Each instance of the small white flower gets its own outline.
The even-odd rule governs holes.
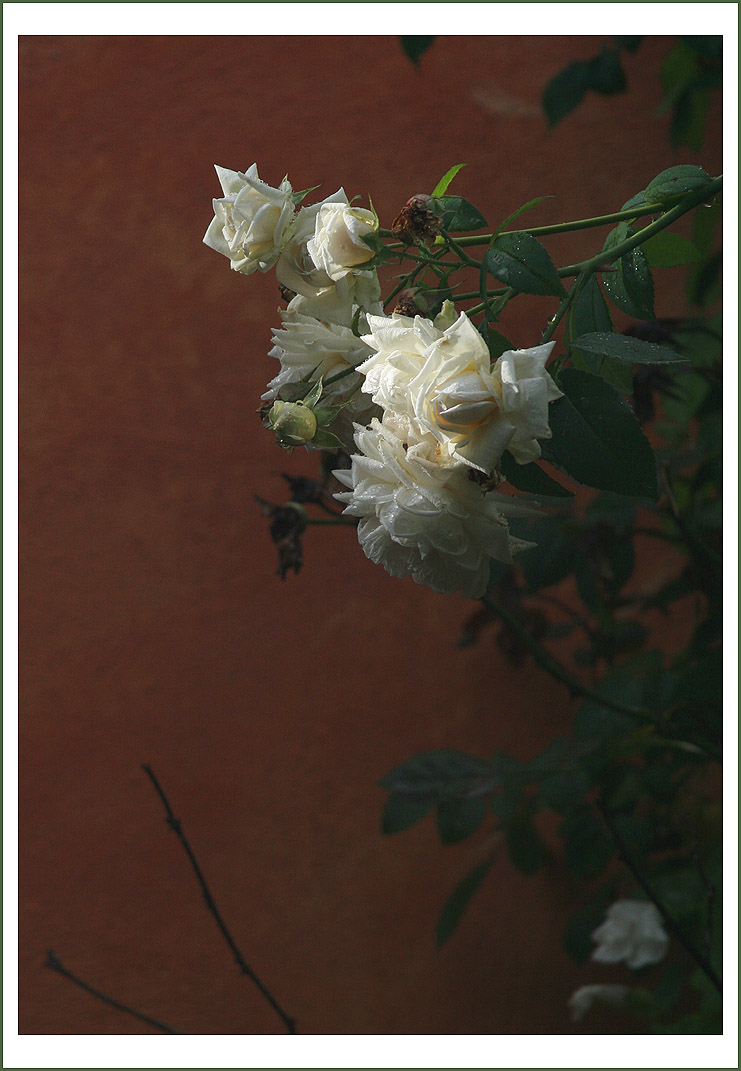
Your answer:
[[[378,229],[378,221],[374,213],[368,210],[338,203],[324,203],[317,214],[314,234],[307,244],[309,254],[317,267],[324,269],[334,283],[373,257],[373,251],[363,240],[363,236],[373,233]]]
[[[335,496],[346,504],[345,513],[360,518],[358,537],[365,554],[393,576],[409,576],[439,592],[460,591],[473,598],[481,597],[488,585],[490,558],[510,563],[514,554],[533,545],[511,537],[506,516],[532,513],[505,496],[485,492],[469,478],[469,470],[441,455],[436,438],[392,416],[381,423],[375,418],[367,429],[356,424],[355,441],[360,452],[352,457],[352,469],[336,471],[335,476],[350,490]]]
[[[611,905],[606,914],[606,919],[592,934],[592,939],[597,945],[591,956],[591,960],[602,963],[616,963],[625,962],[628,967],[637,969],[659,962],[667,953],[669,942],[659,911],[654,904],[648,901],[630,900],[619,900]]]
[[[279,188],[270,187],[259,179],[257,165],[253,164],[244,174],[215,166],[225,196],[212,201],[215,215],[204,236],[204,243],[229,258],[233,269],[245,274],[250,274],[257,270],[265,272],[271,268],[280,255],[294,217],[294,209],[291,184],[285,178]]]
[[[596,1001],[613,1006],[621,1006],[630,991],[628,986],[617,984],[596,984],[584,986],[575,991],[569,1000],[569,1007],[572,1019],[577,1022],[582,1019]]]
[[[562,394],[544,368],[554,343],[517,351],[507,351],[491,366],[487,345],[464,312],[449,327],[449,316],[441,316],[435,322],[422,318],[368,316],[370,333],[363,338],[376,352],[360,369],[367,377],[363,388],[386,410],[415,420],[421,428],[433,435],[450,456],[491,475],[507,448],[520,464],[540,457],[538,438],[551,438],[548,420],[548,404]]]
[[[262,400],[273,400],[279,398],[283,389],[302,380],[322,378],[326,380],[339,373],[346,373],[339,379],[325,387],[320,404],[333,406],[345,404],[330,430],[348,444],[352,442],[353,425],[355,421],[366,423],[380,411],[367,396],[358,389],[362,378],[359,373],[350,371],[367,357],[369,350],[366,344],[347,327],[298,313],[291,302],[288,309],[281,313],[282,327],[273,331],[273,346],[269,355],[278,359],[281,366],[279,373],[268,385]]]

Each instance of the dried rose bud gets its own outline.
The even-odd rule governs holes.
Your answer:
[[[429,195],[419,194],[408,199],[391,225],[391,231],[394,238],[408,245],[415,244],[431,245],[442,229],[442,220],[431,208],[432,199]]]
[[[404,289],[400,294],[393,310],[394,314],[402,315],[408,317],[423,316],[427,315],[426,310],[419,305],[416,299],[418,292],[415,288]]]
[[[279,289],[282,299],[288,303],[296,296],[296,292],[292,290],[280,283],[279,284]]]

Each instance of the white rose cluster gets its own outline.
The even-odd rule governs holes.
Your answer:
[[[491,559],[511,564],[514,554],[533,545],[511,536],[507,519],[533,513],[533,509],[491,489],[500,481],[496,470],[506,449],[522,464],[540,457],[539,438],[549,438],[548,404],[562,395],[544,368],[554,344],[503,353],[492,366],[487,345],[464,312],[457,316],[449,302],[434,321],[421,317],[367,315],[369,331],[362,339],[374,352],[357,369],[365,377],[362,388],[384,412],[366,428],[356,427],[355,442],[361,453],[353,455],[351,469],[334,473],[350,490],[335,496],[346,504],[345,513],[361,518],[357,532],[365,554],[395,576],[408,576],[441,592],[461,591],[472,597],[481,597],[488,586]]]
[[[336,494],[349,516],[358,518],[358,537],[365,554],[395,576],[407,576],[436,590],[480,597],[488,585],[491,559],[510,563],[516,553],[532,545],[511,535],[508,519],[532,513],[533,508],[495,490],[501,479],[498,469],[506,449],[520,465],[540,457],[539,439],[550,438],[549,403],[562,395],[545,368],[554,343],[504,353],[492,364],[487,345],[467,315],[446,302],[436,319],[383,313],[373,251],[367,240],[379,231],[375,212],[351,205],[343,189],[313,205],[299,207],[303,195],[294,193],[287,177],[275,188],[261,181],[255,164],[244,173],[216,168],[224,196],[213,201],[214,215],[203,242],[228,257],[234,270],[246,275],[274,270],[288,300],[269,352],[281,365],[262,398],[271,406],[267,422],[291,422],[290,433],[281,426],[278,440],[287,446],[341,444],[353,452],[350,467],[334,473],[347,490]]]
[[[293,296],[281,314],[282,326],[274,330],[271,355],[280,361],[280,369],[263,396],[263,401],[295,400],[295,390],[310,379],[338,377],[322,391],[322,404],[340,409],[330,430],[341,442],[352,443],[353,421],[367,422],[381,410],[359,390],[362,377],[352,370],[370,355],[371,349],[350,329],[354,321],[369,312],[382,313],[377,272],[363,268],[375,256],[362,237],[376,233],[379,224],[373,211],[351,206],[343,188],[313,206],[299,207],[303,195],[294,193],[287,176],[276,189],[260,180],[256,163],[243,173],[216,166],[224,197],[213,200],[214,217],[203,238],[206,245],[228,257],[234,270],[246,275],[275,269],[277,281]]]

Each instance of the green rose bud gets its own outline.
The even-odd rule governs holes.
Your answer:
[[[317,419],[312,409],[301,402],[286,402],[277,399],[268,413],[268,422],[275,432],[277,440],[282,447],[291,448],[311,442],[317,432]]]

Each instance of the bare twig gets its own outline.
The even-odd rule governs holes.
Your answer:
[[[167,825],[174,831],[187,856],[201,888],[207,906],[242,973],[252,980],[263,996],[283,1021],[288,1033],[297,1033],[295,1020],[286,1013],[272,994],[245,960],[224,921],[218,909],[188,840],[183,831],[180,821],[175,817],[168,799],[151,768],[145,763],[142,768],[151,781],[165,808]]]
[[[83,990],[95,997],[103,1003],[127,1014],[167,1034],[181,1034],[182,1032],[171,1027],[118,1001],[95,988],[74,974],[65,967],[53,950],[48,950],[45,966],[64,977]]]

